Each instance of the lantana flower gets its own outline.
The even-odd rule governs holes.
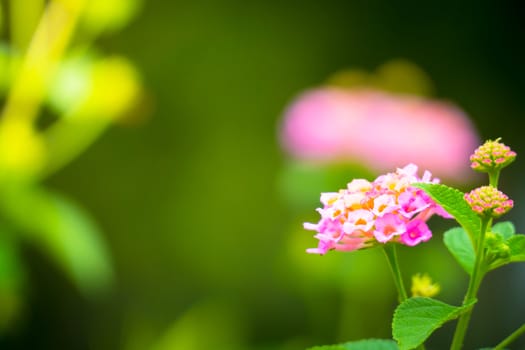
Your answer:
[[[451,103],[410,95],[400,95],[372,89],[346,89],[334,87],[323,87],[304,92],[291,102],[284,114],[280,135],[281,143],[285,151],[294,159],[316,164],[349,163],[358,163],[375,172],[382,173],[394,168],[400,164],[415,163],[426,169],[430,169],[438,176],[455,181],[469,180],[471,176],[469,167],[464,161],[479,142],[479,136],[466,113]]]
[[[513,200],[509,199],[509,197],[502,192],[491,186],[483,186],[473,190],[470,192],[465,194],[464,197],[467,202],[474,212],[476,212],[480,217],[496,218],[501,216],[509,211],[514,206]]]
[[[516,152],[512,151],[508,146],[500,142],[500,138],[493,141],[491,140],[486,141],[483,145],[479,146],[470,157],[471,163],[471,168],[480,172],[489,172],[498,171],[512,163],[516,157]]]
[[[417,176],[418,167],[413,164],[409,164],[403,168],[398,168],[395,173],[390,173],[380,176],[372,182],[362,179],[356,179],[349,183],[346,188],[336,192],[321,194],[321,202],[324,208],[318,208],[321,218],[317,224],[309,223],[304,224],[305,229],[316,231],[315,237],[319,240],[318,247],[306,250],[310,253],[324,254],[330,250],[350,251],[392,242],[413,246],[430,239],[433,235],[425,222],[435,213],[447,218],[452,217],[440,207],[422,190],[410,185],[417,182],[438,183],[439,179],[432,179],[431,172],[425,171],[422,177]]]

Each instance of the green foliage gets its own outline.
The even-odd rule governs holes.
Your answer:
[[[507,222],[501,222],[494,225],[491,230],[492,232],[497,234],[501,236],[502,238],[507,239],[514,235],[516,231],[513,223],[509,221],[505,221]]]
[[[474,248],[470,239],[466,232],[463,228],[459,227],[455,227],[445,232],[444,237],[444,243],[447,248],[457,261],[468,274],[471,276],[475,261],[475,253]]]
[[[395,342],[391,340],[373,339],[364,340],[349,342],[342,344],[322,346],[318,346],[308,349],[311,350],[398,350],[398,347]]]
[[[73,202],[58,194],[39,188],[26,188],[2,193],[1,207],[11,225],[19,229],[27,240],[39,247],[53,259],[71,278],[85,295],[91,295],[107,286],[112,276],[112,271],[109,256],[98,228],[85,211]]]
[[[525,235],[521,234],[517,234],[512,236],[505,241],[500,244],[492,253],[493,259],[489,263],[489,270],[492,270],[510,263],[517,262],[525,262]],[[501,254],[502,250],[505,254]]]
[[[469,235],[472,241],[474,241],[474,237],[478,234],[481,225],[479,217],[477,215],[470,207],[464,199],[464,193],[456,189],[440,184],[417,183],[412,185],[423,190],[436,202],[455,218],[458,223],[462,226]]]
[[[512,262],[525,261],[525,235],[521,234],[512,237],[507,240],[510,250],[510,259]]]
[[[104,288],[109,283],[112,273],[109,255],[101,238],[102,236],[98,228],[84,210],[68,199],[53,193],[48,193],[46,206],[44,215],[50,215],[42,219],[54,221],[44,228],[44,234],[47,239],[46,245],[50,255],[55,257],[65,270],[77,284],[83,292],[91,293],[100,288]]]
[[[486,235],[488,235],[486,244],[487,256],[487,266],[489,271],[513,262],[521,262],[525,261],[525,235],[515,233],[515,229],[512,223],[507,221],[496,224],[493,226],[491,232]]]
[[[485,245],[488,271],[493,270],[508,263],[525,261],[525,235],[515,234],[514,225],[508,221],[495,224],[492,228],[491,232],[487,234]],[[465,230],[460,227],[455,227],[444,233],[444,244],[457,261],[470,276],[474,267],[475,257],[475,250]]]
[[[398,306],[395,312],[392,325],[393,329],[393,337],[398,343],[400,350],[407,350],[416,348],[420,345],[437,329],[445,323],[458,317],[472,306],[472,304],[468,304],[464,306],[455,307],[434,299],[423,297],[414,297],[406,300]]]
[[[23,241],[38,247],[68,276],[84,295],[93,296],[108,286],[112,279],[112,270],[108,252],[98,228],[86,212],[74,202],[56,193],[42,189],[42,180],[77,156],[97,139],[109,124],[129,111],[139,98],[139,78],[131,64],[122,58],[98,56],[94,59],[92,44],[100,33],[120,29],[133,18],[140,8],[141,0],[87,1],[50,2],[45,0],[12,0],[0,2],[0,34],[4,34],[0,43],[0,100],[2,104],[0,119],[0,330],[17,318],[24,308],[25,276],[19,250]],[[53,108],[42,108],[44,104]]]

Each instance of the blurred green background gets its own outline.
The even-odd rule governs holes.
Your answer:
[[[356,67],[371,70],[393,58],[405,58],[421,67],[433,80],[436,97],[454,101],[470,115],[482,138],[500,137],[519,154],[516,163],[504,172],[500,187],[517,202],[510,216],[521,233],[525,228],[523,174],[525,94],[523,3],[516,1],[487,1],[393,2],[381,0],[359,1],[176,1],[144,0],[129,24],[98,35],[94,43],[100,55],[124,55],[140,74],[144,93],[127,117],[113,125],[83,154],[41,183],[45,188],[56,191],[81,204],[101,230],[113,271],[113,281],[102,291],[87,297],[53,260],[29,242],[18,246],[25,273],[23,307],[0,335],[1,349],[295,349],[366,337],[390,337],[389,318],[395,305],[395,294],[383,256],[374,250],[348,255],[332,254],[322,257],[305,255],[303,250],[316,244],[310,232],[302,230],[302,222],[316,220],[317,196],[305,210],[291,207],[279,189],[280,175],[287,160],[276,137],[284,108],[299,92],[318,85],[337,70]],[[510,266],[487,277],[467,340],[468,348],[495,344],[524,321],[525,271],[522,266]],[[407,266],[407,275],[428,270],[444,289],[440,297],[450,302],[460,303],[467,276],[455,265],[437,239],[420,250],[401,249],[401,264]],[[446,327],[431,339],[429,349],[444,349],[452,332]],[[437,237],[445,224],[437,220],[430,222]],[[122,1],[107,1],[108,9],[121,5]],[[8,1],[1,1],[6,22]],[[10,31],[5,30],[1,37],[7,42]],[[514,348],[525,348],[523,338]]]

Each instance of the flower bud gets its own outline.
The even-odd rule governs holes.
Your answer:
[[[491,232],[487,232],[485,239],[485,244],[487,251],[487,261],[504,260],[508,259],[511,255],[511,251],[509,245],[501,235]]]
[[[513,201],[506,195],[502,192],[491,186],[483,186],[473,190],[469,193],[464,194],[464,198],[472,209],[474,211],[481,217],[496,218],[508,212],[513,206]]]
[[[474,154],[470,155],[471,168],[480,172],[491,172],[499,170],[505,167],[514,161],[516,153],[507,146],[499,141],[499,138],[494,141],[489,140],[475,150]]]

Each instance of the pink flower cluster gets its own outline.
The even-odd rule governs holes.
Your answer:
[[[349,183],[346,188],[338,192],[321,194],[321,201],[324,207],[318,209],[322,219],[316,224],[305,223],[304,228],[318,232],[315,236],[319,241],[317,248],[309,248],[306,252],[324,254],[329,250],[351,251],[375,245],[380,243],[395,242],[410,246],[414,246],[431,238],[432,234],[425,222],[435,213],[444,217],[452,217],[440,207],[423,191],[410,185],[416,182],[437,183],[439,179],[432,179],[431,173],[426,171],[420,179],[417,174],[418,167],[412,163],[392,173],[382,175],[372,182],[362,179],[356,179]]]

